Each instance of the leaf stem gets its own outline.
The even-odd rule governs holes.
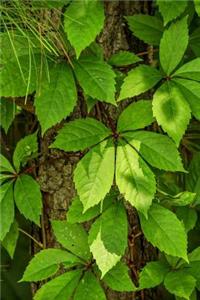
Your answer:
[[[35,238],[25,231],[23,229],[19,228],[18,230],[25,235],[34,241],[39,247],[43,249],[43,244],[36,240]]]

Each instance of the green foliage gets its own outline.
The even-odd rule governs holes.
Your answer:
[[[159,7],[159,11],[160,11],[163,17],[165,26],[169,21],[170,21],[180,16],[184,11],[187,5],[187,1],[183,0],[183,1],[161,0],[157,0],[157,3]]]
[[[7,101],[7,100],[3,98],[1,99],[0,100],[0,113],[1,125],[2,127],[5,131],[7,133],[9,128],[13,121],[14,120],[17,108],[14,102],[12,101]]]
[[[9,254],[11,258],[13,258],[15,250],[19,235],[18,226],[17,222],[15,221],[14,221],[9,230],[9,231],[4,238],[2,242],[3,247],[6,249]]]
[[[108,62],[109,64],[118,67],[120,67],[129,65],[134,64],[143,60],[136,55],[130,52],[126,51],[120,51],[115,54],[113,54],[110,58]]]

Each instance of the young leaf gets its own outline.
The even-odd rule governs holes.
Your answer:
[[[115,74],[110,65],[99,59],[93,56],[81,57],[78,61],[74,61],[74,71],[78,81],[86,94],[101,101],[104,101],[115,105]]]
[[[142,157],[144,157],[147,162],[158,169],[162,169],[168,171],[185,171],[182,164],[180,155],[177,149],[175,144],[167,136],[152,132],[146,131],[138,131],[136,132],[132,132],[124,134],[124,136],[131,145],[138,150]]]
[[[165,26],[169,21],[170,21],[176,18],[181,15],[184,11],[187,5],[187,1],[183,0],[182,1],[166,0],[157,0],[157,3],[159,7],[159,10],[163,17]]]
[[[131,103],[127,108],[123,110],[123,111],[120,115],[118,121],[117,130],[119,131],[134,130],[143,128],[149,125],[153,122],[152,103],[151,101],[147,100],[139,100],[141,101]]]
[[[144,65],[140,65],[129,72],[122,85],[120,95],[118,99],[118,101],[119,101],[139,95],[147,91],[157,84],[162,78],[162,76],[158,70],[150,66]]]
[[[112,185],[114,176],[114,146],[108,142],[104,141],[96,146],[91,150],[81,159],[76,168],[74,174],[74,180],[77,191],[84,208],[83,212],[99,203],[105,196],[109,191]]]
[[[51,276],[56,273],[59,268],[59,264],[63,263],[76,264],[80,264],[81,262],[77,257],[70,253],[66,251],[59,249],[54,249],[48,248],[50,249],[46,249],[42,250],[34,256],[30,262],[28,266],[27,266],[22,278],[21,281],[30,281],[30,282],[43,280]]]
[[[6,235],[2,242],[3,247],[6,249],[11,258],[13,258],[15,251],[16,246],[18,239],[19,233],[18,229],[18,225],[15,219],[11,226],[8,233]]]
[[[83,119],[78,119],[70,122],[64,125],[64,126],[59,132],[54,143],[53,143],[51,147],[61,149],[65,151],[77,151],[82,150],[98,143],[111,134],[111,131],[102,123],[92,118],[87,118]]]
[[[139,15],[130,16],[126,17],[130,29],[136,37],[148,44],[155,45],[159,45],[160,40],[162,36],[164,28],[161,19],[158,18],[154,16],[138,14]]]
[[[94,41],[96,37],[100,32],[103,27],[104,23],[104,10],[103,5],[100,1],[94,0],[82,0],[81,2],[77,1],[72,2],[65,12],[64,19],[64,28],[70,42],[75,49],[77,58],[80,54],[80,53]]]
[[[6,157],[1,154],[0,155],[0,172],[6,172],[15,173],[15,171],[12,166],[11,164]]]
[[[159,51],[160,61],[161,65],[166,75],[170,75],[178,65],[180,62],[186,50],[188,43],[188,37],[189,39],[188,32],[187,17],[185,17],[175,23],[171,24],[169,28],[165,30],[162,38],[160,44],[160,53]]]
[[[122,50],[114,54],[109,58],[108,62],[109,64],[117,67],[121,67],[136,63],[142,61],[142,59],[133,53],[128,51],[122,51]]]
[[[183,226],[174,213],[158,204],[153,204],[149,210],[148,215],[148,220],[141,214],[140,215],[141,226],[145,236],[149,242],[153,244],[153,246],[158,247],[160,251],[164,251],[167,255],[168,254],[172,256],[176,256],[182,258],[187,261],[187,236]]]
[[[184,79],[178,78],[174,78],[173,81],[174,82],[179,86],[179,88],[183,95],[185,100],[189,103],[192,113],[196,119],[200,120],[200,83],[195,81]]]
[[[184,191],[186,192],[182,192],[176,195],[172,198],[169,199],[168,203],[172,205],[173,206],[184,206],[192,204],[194,202],[196,195],[195,193],[190,193],[192,192]]]
[[[106,297],[102,288],[96,277],[95,277],[91,271],[88,271],[87,273],[86,271],[83,277],[80,281],[74,295],[73,299],[76,300],[106,300]]]
[[[115,266],[104,276],[103,280],[106,284],[109,287],[113,290],[115,291],[122,292],[132,292],[136,290],[137,289],[130,277],[128,272],[129,270],[127,266],[124,263],[120,262]]]
[[[193,157],[193,158],[191,161],[189,168],[189,173],[186,177],[186,188],[190,191],[196,193],[196,203],[199,204],[200,202],[200,167],[199,169],[200,161],[200,152],[197,152]]]
[[[130,145],[126,144],[120,144],[117,148],[116,176],[116,182],[120,191],[124,196],[126,200],[130,202],[137,210],[141,212],[146,216],[149,208],[152,202],[155,192],[156,188],[156,184],[154,176],[152,172],[146,164],[134,149],[132,149]]]
[[[158,89],[154,95],[153,102],[153,113],[157,120],[158,124],[162,126],[163,130],[167,132],[170,137],[175,141],[176,145],[178,145],[189,123],[191,114],[190,113],[190,108],[188,104],[177,87],[173,82],[166,82]]]
[[[82,272],[78,270],[74,270],[76,271],[71,271],[57,277],[45,284],[37,291],[33,299],[36,300],[63,300],[70,299],[75,289],[76,288],[81,277]]]
[[[165,286],[168,291],[173,294],[177,296],[182,297],[187,300],[189,300],[192,293],[195,287],[195,285],[196,281],[194,277],[188,274],[186,271],[182,270],[177,270],[175,271],[169,272],[165,278],[164,283]]]
[[[76,103],[77,98],[77,94],[76,89],[74,78],[71,70],[69,66],[65,63],[61,63],[52,66],[49,71],[49,78],[44,79],[41,84],[40,89],[37,91],[34,104],[36,109],[36,115],[37,115],[42,128],[43,135],[45,131],[65,118],[72,112]]]
[[[22,174],[17,178],[14,189],[14,195],[16,204],[19,210],[25,217],[26,218],[32,221],[38,225],[40,224],[40,218],[42,207],[42,196],[41,194],[39,185],[31,176]]]
[[[13,121],[15,117],[17,107],[16,106],[14,101],[10,101],[6,99],[2,98],[1,100],[0,98],[0,116],[1,124],[2,128],[6,131],[4,132],[7,133],[9,128]]]
[[[139,290],[152,288],[162,283],[166,275],[169,271],[169,266],[164,263],[160,261],[153,261],[148,263],[147,263],[143,269],[142,270],[139,277]]]
[[[176,213],[177,217],[183,222],[186,232],[188,232],[194,228],[196,224],[198,217],[197,213],[193,208],[187,207],[179,207],[178,209],[177,207]]]
[[[91,257],[87,240],[87,236],[86,232],[80,224],[72,224],[68,223],[65,221],[52,221],[52,225],[54,233],[58,242],[64,247],[68,250],[70,251],[77,256],[87,261]]]
[[[16,169],[18,172],[20,169],[20,165],[25,165],[30,156],[38,152],[37,133],[36,131],[36,133],[26,136],[17,143],[13,156],[13,162]]]
[[[5,183],[1,189],[3,189],[0,198],[1,202],[0,200],[1,221],[0,226],[0,241],[3,241],[9,231],[14,219],[14,208],[13,189],[13,183],[11,182],[7,182],[9,183]]]
[[[200,81],[200,58],[193,59],[195,60],[190,61],[179,68],[173,75],[173,77],[178,77],[185,78],[193,80]]]

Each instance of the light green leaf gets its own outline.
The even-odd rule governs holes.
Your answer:
[[[126,133],[124,136],[129,143],[136,149],[137,149],[143,158],[150,164],[158,169],[162,169],[168,171],[184,171],[180,155],[175,145],[171,139],[164,135],[152,132],[146,131],[139,131],[135,132]]]
[[[192,293],[195,287],[195,285],[196,281],[194,277],[188,274],[186,271],[182,270],[177,270],[175,271],[169,272],[165,278],[164,283],[165,286],[168,291],[173,294],[177,296],[182,297],[185,299],[189,300]]]
[[[182,93],[185,100],[189,103],[192,113],[196,119],[200,120],[200,83],[195,81],[184,79],[178,78],[174,78],[173,81],[174,82],[178,85],[180,90]]]
[[[74,61],[74,71],[77,78],[86,95],[88,95],[98,100],[107,102],[115,105],[115,74],[110,65],[99,59],[94,56],[81,57],[78,61]]]
[[[84,212],[89,208],[94,206],[104,199],[104,198],[109,191],[113,183],[114,173],[114,146],[108,142],[104,141],[96,146],[91,150],[81,159],[76,168],[74,174],[74,180],[77,191],[84,208]]]
[[[189,274],[190,274],[197,280],[196,285],[197,289],[200,290],[200,271],[199,273],[200,267],[200,247],[198,247],[192,251],[188,256],[189,260],[189,269],[188,267]]]
[[[130,16],[126,17],[130,29],[136,37],[144,41],[145,43],[153,45],[159,45],[160,40],[164,29],[162,21],[158,18],[154,16],[138,14],[139,15]]]
[[[199,204],[200,202],[200,167],[199,169],[200,163],[200,152],[197,152],[193,157],[193,158],[191,161],[189,168],[189,173],[186,177],[186,189],[190,191],[196,193],[196,203]]]
[[[31,157],[29,156],[36,154],[38,151],[37,132],[34,133],[34,134],[26,136],[17,143],[13,156],[13,162],[16,169],[18,172],[20,169],[20,165],[24,166],[29,158]]]
[[[189,261],[190,262],[200,261],[200,247],[195,248],[192,252],[191,251],[188,255]]]
[[[13,100],[12,101],[6,100],[8,99],[1,98],[0,101],[0,122],[2,127],[5,131],[5,133],[7,133],[9,128],[13,121],[15,117],[16,111],[16,106]]]
[[[132,292],[136,290],[137,289],[133,282],[132,281],[129,275],[129,270],[127,266],[124,263],[120,262],[115,266],[104,276],[103,280],[112,290],[120,292]]]
[[[59,249],[54,249],[48,248],[50,249],[46,249],[42,250],[34,256],[27,266],[22,278],[21,281],[31,281],[29,282],[39,281],[43,280],[51,276],[57,272],[61,263],[66,263],[66,262],[70,264],[80,264],[81,262],[77,257],[70,253],[66,251]]]
[[[153,172],[149,168],[146,164],[134,149],[132,149],[130,145],[126,144],[120,144],[117,148],[116,176],[116,182],[120,191],[124,196],[126,200],[130,202],[137,210],[141,212],[146,216],[149,208],[152,202],[155,192],[156,188],[156,184]]]
[[[76,288],[81,277],[82,272],[78,270],[74,270],[76,271],[71,271],[57,277],[45,284],[37,291],[33,299],[36,300],[63,300],[70,299],[75,289]]]
[[[13,183],[11,182],[7,183],[6,183],[2,186],[1,187],[2,192],[0,195],[1,195],[0,202],[1,222],[0,223],[0,240],[3,241],[6,236],[7,235],[14,220],[14,208],[13,189]]]
[[[169,28],[165,30],[162,38],[160,44],[160,53],[159,51],[160,61],[161,65],[166,75],[170,75],[178,65],[183,57],[184,54],[186,50],[188,43],[188,37],[189,39],[188,32],[187,17],[185,17],[175,23],[172,23]]]
[[[0,155],[0,171],[2,172],[6,172],[15,173],[15,171],[12,166],[11,164],[6,157],[1,154]]]
[[[198,15],[199,17],[200,15],[200,1],[198,0],[194,0],[195,8],[196,12]]]
[[[111,134],[111,131],[102,123],[92,118],[86,118],[84,119],[77,119],[66,124],[64,126],[59,132],[54,143],[53,143],[51,147],[61,149],[65,151],[77,151],[82,150],[98,143]]]
[[[80,53],[94,41],[96,37],[100,32],[103,27],[104,23],[104,10],[103,5],[100,1],[94,0],[83,0],[81,1],[73,1],[67,9],[64,16],[64,28],[70,42],[75,49],[77,58],[80,54]]]
[[[162,76],[158,70],[152,67],[145,65],[140,65],[129,72],[122,85],[120,95],[118,99],[118,101],[119,101],[139,95],[147,91],[157,84],[162,78]]]
[[[108,61],[109,64],[117,67],[126,66],[132,64],[134,64],[140,61],[142,61],[142,59],[133,53],[128,51],[123,51],[121,50],[111,56]]]
[[[52,65],[49,71],[49,77],[42,81],[40,88],[37,92],[36,95],[34,104],[36,109],[36,114],[38,118],[42,128],[43,135],[45,131],[65,118],[72,112],[76,104],[77,96],[76,87],[73,75],[70,67],[65,63]]]
[[[153,102],[153,113],[157,120],[158,124],[162,126],[163,130],[168,133],[169,136],[175,141],[176,145],[179,145],[181,139],[186,130],[190,120],[191,115],[190,112],[190,108],[180,91],[177,87],[173,82],[166,82],[158,89],[154,95]]]
[[[173,77],[178,77],[185,78],[193,80],[200,81],[200,58],[196,58],[196,59],[190,61],[179,68],[173,75]]]
[[[183,13],[187,5],[187,1],[181,0],[183,1],[165,0],[157,0],[157,3],[159,7],[159,10],[163,17],[165,26],[169,21],[170,21],[177,18],[178,17]]]
[[[188,232],[194,228],[196,224],[198,217],[197,213],[193,208],[187,207],[180,207],[176,209],[176,214],[179,219],[183,222],[186,232]]]
[[[169,266],[164,263],[160,261],[154,261],[147,263],[140,273],[139,280],[139,290],[156,287],[156,286],[161,284],[163,281],[166,275],[169,271]]]
[[[87,236],[86,232],[80,224],[71,224],[65,221],[51,221],[54,233],[58,242],[64,247],[68,250],[70,251],[77,256],[87,261],[91,257],[87,240]]]
[[[95,277],[91,271],[88,271],[87,273],[86,271],[83,277],[80,281],[78,286],[75,292],[73,299],[76,300],[106,300],[106,297],[102,288],[96,277]]]
[[[141,101],[131,103],[127,108],[123,110],[119,117],[118,122],[117,130],[121,132],[121,131],[132,130],[143,128],[149,125],[153,122],[152,103],[151,101],[147,100],[139,100]]]
[[[15,201],[18,208],[21,213],[28,219],[32,221],[38,225],[40,224],[40,218],[42,207],[42,196],[41,194],[39,185],[31,176],[22,174],[23,175],[18,176],[18,177],[15,184],[14,193]]]
[[[148,220],[140,213],[140,218],[142,229],[146,238],[153,246],[158,247],[160,251],[164,251],[167,255],[168,254],[172,256],[176,256],[182,258],[187,261],[187,236],[183,226],[174,213],[158,204],[153,204],[149,210],[148,215]]]
[[[11,258],[15,257],[14,256],[16,246],[18,239],[19,233],[18,229],[18,225],[15,219],[11,226],[8,233],[6,235],[2,242],[3,247],[6,249]]]
[[[190,193],[192,192],[184,191],[186,192],[182,192],[176,195],[171,198],[170,197],[167,203],[171,204],[173,206],[184,206],[192,204],[194,202],[196,195],[195,193]]]

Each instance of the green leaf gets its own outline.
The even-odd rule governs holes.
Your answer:
[[[23,175],[18,176],[18,177],[15,184],[14,193],[15,201],[18,208],[21,213],[28,219],[32,221],[38,225],[40,224],[40,218],[42,207],[42,196],[41,194],[39,185],[31,176],[22,174]]]
[[[169,199],[168,203],[172,205],[173,206],[184,206],[192,204],[194,202],[196,195],[195,193],[190,193],[192,192],[184,191],[186,192],[182,192],[176,195],[172,198]]]
[[[193,80],[200,81],[200,58],[193,59],[195,60],[190,61],[179,68],[173,75],[173,77],[178,77],[185,78]]]
[[[33,299],[36,300],[63,300],[70,299],[75,289],[76,288],[81,277],[82,272],[78,270],[74,270],[76,271],[71,271],[57,277],[45,284],[37,291]]]
[[[6,99],[2,98],[0,100],[0,120],[2,128],[6,131],[4,132],[7,133],[9,128],[13,121],[15,117],[17,107],[16,106],[14,102],[15,101],[10,101]]]
[[[84,212],[89,208],[94,206],[104,199],[104,198],[109,191],[113,183],[114,173],[114,146],[108,142],[104,141],[96,146],[91,150],[81,159],[76,168],[74,174],[74,180],[77,191],[84,208]]]
[[[128,51],[125,51],[121,50],[111,56],[108,61],[109,64],[117,67],[128,66],[126,65],[134,64],[138,62],[142,61],[142,59],[133,53]]]
[[[89,209],[84,213],[83,212],[83,205],[79,198],[80,197],[76,197],[72,200],[72,204],[71,204],[67,213],[67,221],[72,224],[77,223],[81,223],[89,220],[94,218],[95,217],[99,214],[100,214],[100,205],[97,205]]]
[[[137,149],[143,158],[150,164],[158,169],[162,169],[168,171],[185,171],[182,164],[180,155],[177,149],[175,144],[167,136],[160,134],[152,132],[146,131],[139,131],[135,132],[126,133],[124,136],[129,143],[136,149]]]
[[[159,10],[163,17],[165,26],[169,21],[170,21],[177,18],[178,17],[183,13],[187,5],[187,1],[181,0],[183,1],[165,0],[157,0],[157,3],[159,7]]]
[[[14,220],[14,208],[13,189],[13,184],[12,182],[8,182],[1,186],[0,202],[1,220],[0,240],[3,241],[6,236],[7,235]]]
[[[149,210],[148,215],[148,220],[140,213],[140,218],[142,229],[146,238],[154,247],[158,247],[160,251],[164,251],[167,255],[168,254],[172,256],[176,256],[182,258],[187,261],[187,236],[183,226],[174,213],[158,204],[153,204]]]
[[[190,174],[186,175],[186,188],[190,191],[196,193],[196,203],[199,204],[200,202],[200,167],[199,169],[200,161],[200,152],[197,152],[193,157],[193,158],[191,161],[189,168],[189,173]]]
[[[189,300],[192,293],[195,287],[195,285],[196,281],[194,277],[188,274],[186,271],[182,270],[177,270],[175,271],[169,272],[165,278],[164,283],[165,286],[168,291],[173,294],[177,296],[182,297],[185,299]]]
[[[178,78],[174,78],[173,81],[174,82],[179,86],[179,88],[183,95],[185,100],[189,103],[192,113],[196,119],[200,120],[200,83],[190,80]]]
[[[198,217],[197,213],[193,208],[187,207],[179,207],[178,209],[177,207],[176,213],[177,217],[183,222],[186,232],[188,232],[194,228],[196,224]]]
[[[118,122],[117,130],[119,131],[134,130],[138,129],[143,128],[149,125],[153,122],[152,103],[151,101],[147,100],[139,100],[141,101],[131,103],[127,108],[123,110],[119,117]]]
[[[6,172],[15,173],[15,171],[12,166],[11,164],[6,157],[1,154],[0,155],[0,171],[2,172]]]
[[[160,285],[163,281],[166,275],[169,271],[169,266],[164,263],[160,261],[153,261],[148,263],[147,263],[140,273],[139,280],[139,290],[152,288],[158,286],[156,285]]]
[[[64,247],[68,250],[70,251],[77,256],[87,261],[91,257],[87,240],[87,236],[86,232],[80,224],[71,224],[65,221],[54,221],[50,222],[52,223],[53,230],[58,242]]]
[[[195,55],[198,57],[200,57],[200,26],[199,28],[197,27],[192,33],[190,36],[190,40],[189,43],[190,47]]]
[[[188,43],[188,37],[189,39],[188,32],[187,17],[185,17],[175,23],[172,23],[169,28],[165,30],[162,38],[160,44],[160,53],[159,51],[160,61],[161,65],[166,75],[170,75],[178,65],[183,57],[184,54],[186,50]]]
[[[168,134],[175,142],[177,146],[178,146],[182,137],[186,130],[189,123],[191,114],[190,113],[190,108],[188,104],[177,87],[173,82],[166,82],[158,89],[154,95],[153,100],[153,113],[157,120],[158,124],[162,126],[163,130],[168,133]]]
[[[198,0],[194,0],[195,9],[197,14],[198,14],[199,17],[200,15],[200,1]]]
[[[122,292],[132,292],[136,290],[136,288],[129,275],[129,270],[127,266],[124,263],[120,262],[115,266],[104,276],[103,280],[109,288],[110,288],[115,291]]]
[[[104,101],[115,105],[115,74],[110,65],[99,59],[93,56],[81,57],[78,61],[74,61],[74,71],[77,78],[86,95],[88,95],[101,101]]]
[[[157,84],[162,78],[162,76],[159,71],[154,68],[150,66],[145,65],[141,65],[129,71],[129,72],[122,85],[120,95],[118,99],[118,101],[119,101],[139,95],[147,91]]]
[[[155,45],[159,45],[160,40],[162,36],[163,30],[164,29],[162,21],[158,18],[154,16],[138,14],[139,15],[130,16],[126,17],[130,29],[136,37],[148,44]]]
[[[87,273],[86,271],[83,277],[80,281],[78,286],[75,292],[73,299],[76,300],[106,300],[106,297],[102,288],[100,284],[97,280],[96,278],[91,271],[88,271]]]
[[[29,158],[31,157],[29,156],[36,154],[38,151],[37,132],[34,133],[34,134],[26,136],[17,143],[13,156],[13,162],[15,167],[17,171],[19,171],[21,165],[24,166]]]
[[[116,182],[120,191],[124,196],[126,200],[130,202],[136,209],[146,215],[149,208],[152,202],[155,192],[156,188],[156,184],[155,180],[154,175],[147,165],[133,148],[127,144],[122,144],[117,147],[116,177]]]
[[[42,82],[39,90],[37,91],[34,104],[36,109],[36,114],[38,118],[42,128],[43,135],[45,131],[65,118],[72,112],[76,104],[77,96],[76,87],[73,75],[70,67],[65,63],[60,64],[56,64],[51,67],[49,71],[49,78],[47,78]]]
[[[8,233],[6,235],[2,242],[3,247],[6,249],[11,258],[15,257],[14,256],[16,246],[18,239],[19,233],[18,229],[18,225],[15,219],[11,226]]]
[[[192,251],[188,256],[189,260],[189,269],[188,267],[189,274],[190,274],[197,280],[196,285],[197,289],[200,290],[200,271],[199,273],[200,265],[200,247],[198,247]]]
[[[83,119],[77,119],[66,124],[64,126],[59,132],[54,143],[53,143],[51,147],[61,149],[65,151],[76,151],[83,150],[93,145],[98,143],[111,134],[111,131],[100,122],[92,118],[87,118]]]
[[[50,249],[45,249],[36,254],[29,263],[29,265],[27,266],[22,278],[21,281],[30,281],[30,282],[43,280],[51,276],[57,272],[61,263],[66,263],[72,264],[76,263],[77,264],[82,262],[76,257],[72,254],[60,249],[54,249],[48,248]]]
[[[80,54],[80,53],[94,41],[96,37],[100,32],[103,27],[104,23],[104,10],[103,5],[100,1],[94,0],[82,0],[81,2],[77,1],[73,1],[67,9],[64,16],[64,28],[70,42],[75,49],[77,58]]]

